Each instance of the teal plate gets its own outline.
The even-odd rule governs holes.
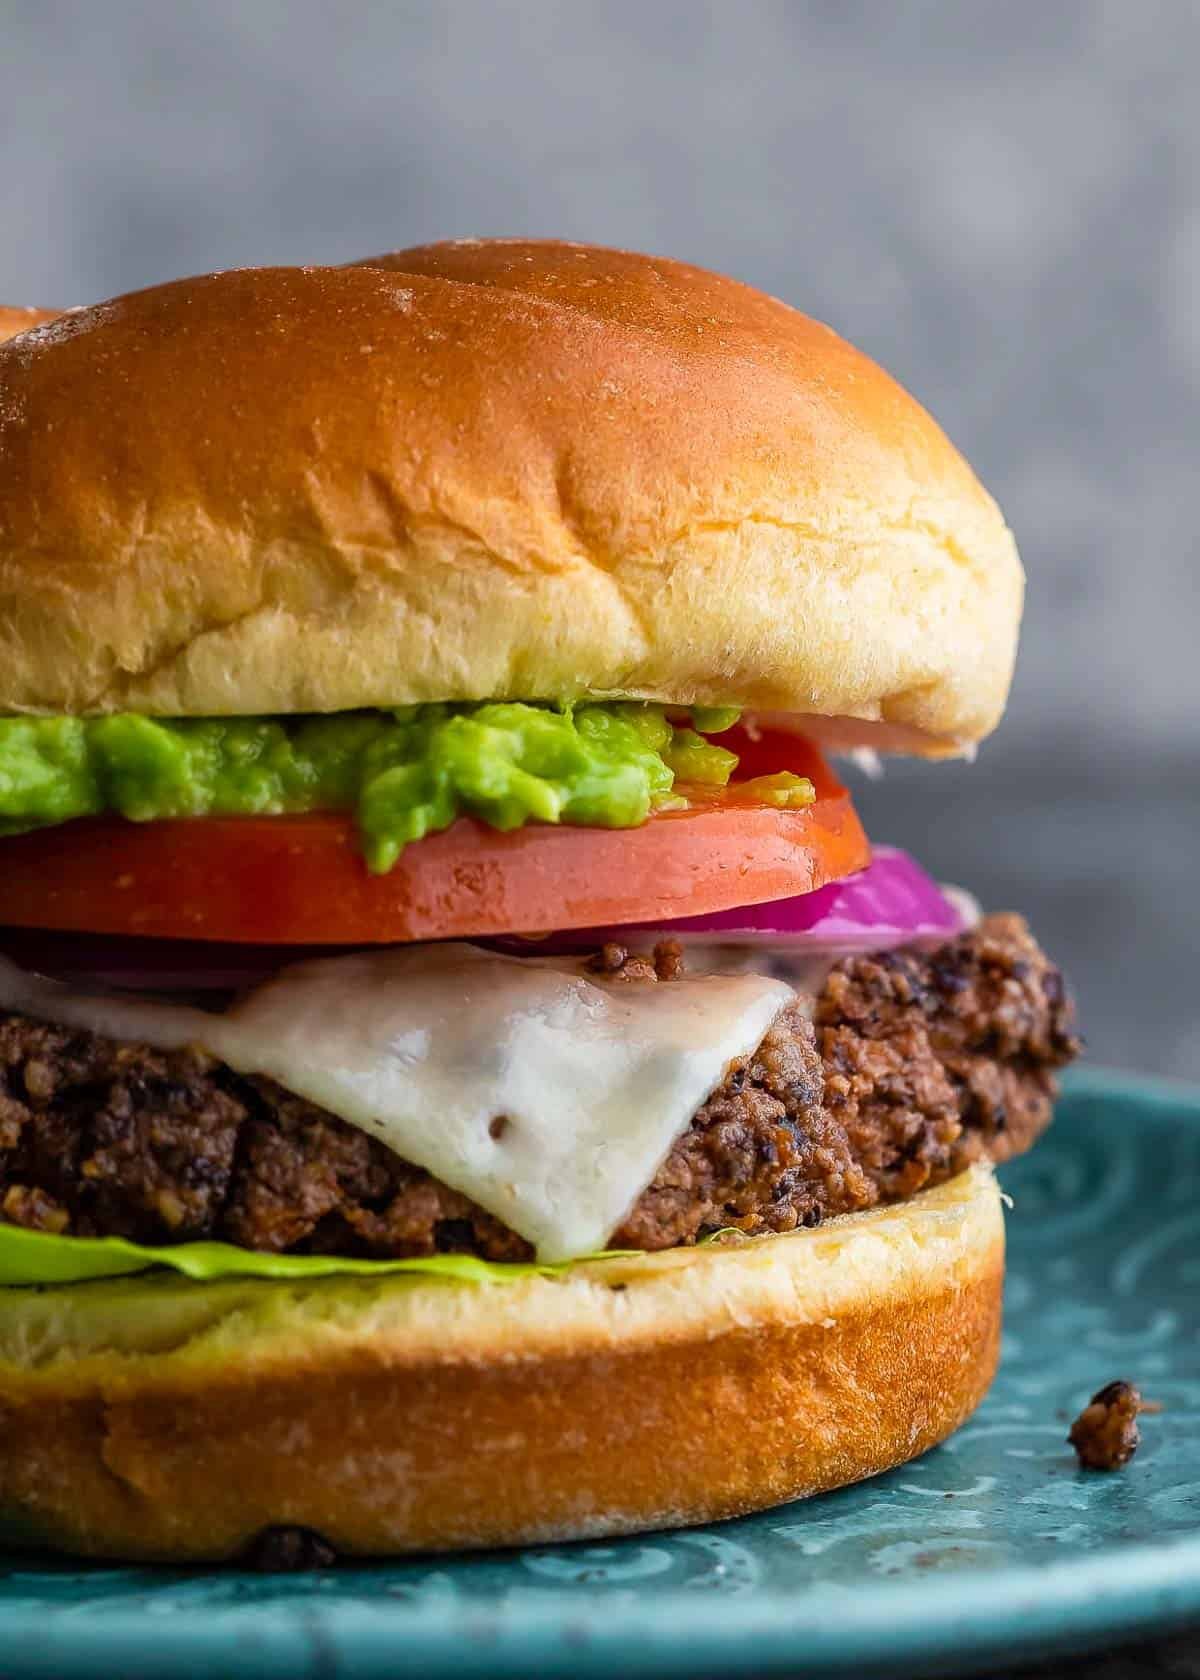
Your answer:
[[[853,1489],[722,1526],[614,1543],[360,1567],[302,1577],[74,1567],[9,1555],[0,1571],[0,1675],[16,1680],[120,1676],[125,1680],[207,1675],[260,1680],[415,1675],[431,1680],[502,1676],[718,1676],[967,1672],[988,1664],[1132,1638],[1200,1618],[1200,1092],[1100,1072],[1071,1078],[1052,1136],[1003,1175],[1012,1197],[1007,1333],[1000,1377],[974,1421],[925,1459]],[[1144,1446],[1128,1469],[1111,1475],[1079,1472],[1064,1438],[1070,1419],[1095,1388],[1123,1375],[1166,1408],[1143,1422]]]

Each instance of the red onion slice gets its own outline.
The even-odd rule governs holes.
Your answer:
[[[267,979],[287,965],[315,955],[337,955],[337,948],[235,945],[103,935],[7,929],[0,931],[0,952],[25,970],[43,974],[84,990],[112,990],[156,994],[225,994],[245,990]]]
[[[565,932],[540,939],[515,939],[492,942],[526,954],[555,954],[595,948],[608,941],[627,942],[630,935],[656,933],[703,944],[778,944],[796,941],[825,950],[883,949],[917,941],[944,940],[955,936],[968,925],[965,914],[907,853],[893,847],[874,847],[872,864],[860,873],[810,893],[781,900],[653,924],[637,923]]]

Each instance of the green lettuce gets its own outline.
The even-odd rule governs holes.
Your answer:
[[[120,1238],[86,1238],[61,1236],[0,1223],[0,1286],[63,1284],[130,1275],[166,1266],[195,1281],[211,1281],[232,1277],[256,1277],[273,1280],[301,1280],[342,1275],[383,1277],[392,1274],[428,1275],[476,1283],[505,1283],[535,1276],[554,1276],[587,1261],[634,1257],[636,1251],[614,1250],[562,1262],[489,1262],[473,1255],[457,1254],[380,1261],[335,1256],[261,1253],[220,1242],[193,1242],[157,1247],[145,1246]]]
[[[404,847],[468,814],[504,831],[532,822],[621,828],[637,826],[670,800],[676,778],[711,786],[727,784],[738,758],[699,731],[720,732],[737,719],[734,710],[695,709],[691,727],[677,727],[662,706],[629,702],[557,707],[516,701],[276,718],[160,719],[137,715],[0,719],[0,836],[109,812],[134,820],[354,811],[368,868],[381,874],[393,867]]]

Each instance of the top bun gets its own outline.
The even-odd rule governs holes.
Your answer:
[[[964,751],[999,720],[1010,679],[1023,585],[1017,552],[996,506],[929,416],[882,371],[825,327],[749,287],[680,263],[558,242],[470,241],[416,248],[350,267],[246,270],[177,281],[58,318],[0,347],[0,711],[206,715],[335,710],[447,699],[625,696],[801,715],[835,739],[933,755]]]
[[[16,335],[52,320],[58,312],[30,307],[17,307],[0,305],[0,343],[4,342]]]

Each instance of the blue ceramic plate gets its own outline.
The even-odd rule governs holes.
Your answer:
[[[1007,1334],[1000,1379],[974,1421],[926,1459],[856,1488],[720,1527],[590,1546],[374,1566],[300,1577],[69,1567],[10,1555],[0,1571],[0,1675],[12,1678],[223,1676],[222,1680],[355,1676],[486,1677],[768,1675],[948,1672],[1156,1631],[1200,1614],[1200,1092],[1094,1072],[1071,1079],[1051,1138],[1003,1175],[1012,1198]],[[1143,1422],[1144,1447],[1126,1471],[1109,1475],[1079,1472],[1064,1438],[1070,1419],[1094,1389],[1124,1375],[1166,1408]]]

